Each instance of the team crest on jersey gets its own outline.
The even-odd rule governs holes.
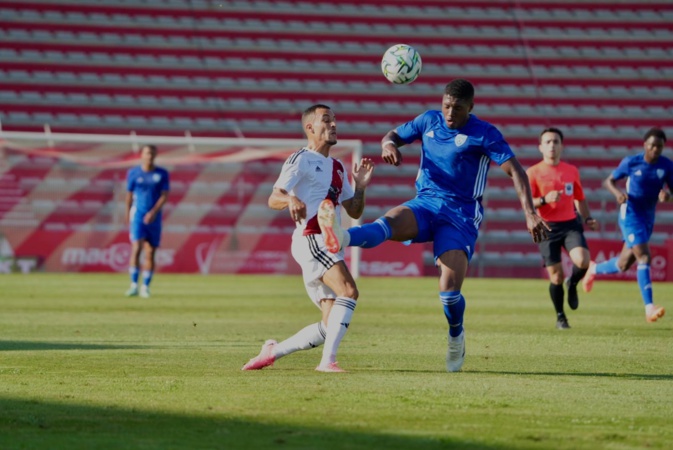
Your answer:
[[[665,171],[662,169],[657,169],[656,173],[659,179],[662,179],[664,177]]]
[[[455,137],[454,141],[456,146],[459,147],[463,145],[467,140],[468,138],[469,137],[463,134],[459,134]]]
[[[161,178],[161,175],[157,173],[154,173],[152,177],[153,181],[156,183],[160,182]]]

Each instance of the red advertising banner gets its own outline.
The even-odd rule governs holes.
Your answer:
[[[163,233],[162,243],[155,256],[157,271],[167,273],[199,273],[204,275],[232,273],[241,274],[300,274],[300,268],[290,254],[291,235],[278,233],[231,233],[227,234],[205,233]],[[41,271],[56,272],[127,272],[131,250],[127,232],[80,232],[38,230],[13,250],[10,241],[0,237],[1,244],[5,250],[4,257],[0,258],[0,273]],[[361,256],[360,274],[367,276],[421,276],[423,271],[422,256],[423,247],[419,245],[406,246],[395,242],[387,242],[374,249],[363,249]],[[350,261],[349,248],[345,260]]]
[[[422,276],[424,271],[423,260],[423,254],[424,246],[419,244],[407,245],[397,242],[388,241],[374,248],[366,249],[362,249],[361,254],[360,273],[364,276],[384,276],[407,277],[415,277]]]

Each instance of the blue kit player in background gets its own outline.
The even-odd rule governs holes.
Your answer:
[[[150,298],[149,285],[152,279],[155,263],[155,253],[160,244],[162,225],[162,208],[167,200],[169,188],[169,172],[165,169],[154,165],[154,161],[157,155],[157,148],[153,145],[145,145],[141,150],[141,165],[131,168],[127,174],[126,216],[132,248],[129,271],[131,280],[131,286],[125,295],[130,296],[139,295],[144,298]],[[142,286],[138,290],[139,268],[139,262],[141,249],[144,253],[144,260],[142,276]]]
[[[651,128],[644,136],[644,152],[624,158],[604,182],[604,186],[613,194],[620,205],[618,222],[622,233],[624,244],[620,255],[599,264],[592,262],[583,281],[583,287],[586,292],[591,292],[596,274],[612,274],[626,271],[637,261],[637,280],[645,307],[646,318],[647,322],[654,322],[665,315],[665,309],[654,304],[653,299],[650,264],[651,260],[649,242],[653,229],[657,202],[671,202],[671,194],[663,189],[665,182],[670,192],[673,187],[673,161],[661,155],[667,138],[664,131],[658,128]],[[626,178],[626,193],[616,186],[616,182]]]
[[[382,157],[385,162],[397,166],[402,162],[402,156],[398,148],[417,140],[422,140],[421,162],[416,182],[417,194],[415,198],[390,210],[375,222],[343,231],[335,221],[327,220],[328,214],[320,224],[329,250],[335,251],[344,246],[374,247],[387,240],[416,243],[433,242],[434,257],[439,270],[439,295],[449,327],[446,367],[449,372],[459,371],[463,365],[465,352],[465,334],[463,328],[465,299],[461,292],[462,286],[474,249],[483,215],[482,198],[491,161],[496,162],[512,179],[524,212],[528,230],[536,243],[544,239],[549,228],[534,208],[527,175],[502,135],[494,126],[470,114],[473,108],[474,88],[468,80],[455,79],[445,87],[441,110],[430,110],[387,133],[382,141]],[[322,209],[330,209],[329,202],[323,202]]]

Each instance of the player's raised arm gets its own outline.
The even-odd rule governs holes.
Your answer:
[[[352,174],[353,174],[354,188],[354,196],[342,202],[344,208],[349,216],[355,219],[361,218],[365,205],[365,191],[371,180],[374,168],[374,164],[372,160],[368,158],[362,158],[361,162],[354,167]]]
[[[526,226],[535,243],[542,241],[547,237],[547,233],[550,229],[549,225],[536,213],[532,198],[531,190],[528,178],[525,171],[515,156],[500,165],[503,170],[512,180],[526,217]]]
[[[382,158],[386,163],[398,166],[402,163],[402,155],[398,148],[405,144],[395,131],[396,130],[390,130],[383,138],[381,143],[382,149]]]

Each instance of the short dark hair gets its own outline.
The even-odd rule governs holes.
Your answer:
[[[665,143],[666,141],[666,136],[663,130],[659,128],[655,127],[652,127],[646,132],[644,136],[643,141],[647,141],[649,138],[653,136],[662,139]]]
[[[330,110],[332,109],[328,106],[324,104],[315,104],[305,109],[302,115],[302,124],[305,123],[309,116],[313,115],[319,109],[325,109]]]
[[[472,84],[467,80],[463,79],[454,79],[446,85],[444,91],[444,95],[448,95],[454,98],[464,100],[471,101],[474,97],[474,88]]]
[[[142,149],[146,148],[146,147],[150,149],[151,152],[156,153],[158,152],[156,145],[150,144],[146,144],[142,146],[140,150],[142,151]]]
[[[542,136],[546,133],[551,132],[556,133],[559,137],[561,141],[562,144],[564,139],[563,133],[557,128],[553,127],[549,127],[547,128],[546,128],[540,133],[539,138],[539,142],[541,143]]]

